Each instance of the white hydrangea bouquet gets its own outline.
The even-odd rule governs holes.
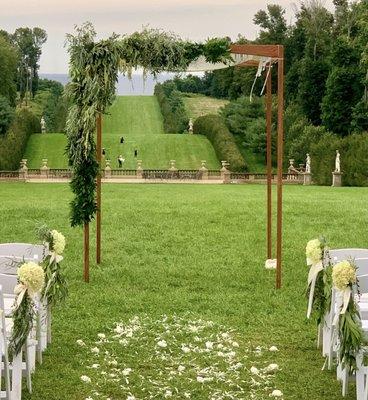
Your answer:
[[[307,318],[310,319],[313,309],[317,315],[317,326],[321,323],[325,315],[329,311],[331,302],[332,280],[331,276],[332,268],[329,255],[329,251],[325,237],[319,237],[321,238],[311,240],[307,243],[306,252],[307,265],[310,267],[308,275],[308,282],[307,289],[308,299]]]
[[[46,300],[49,307],[53,306],[65,300],[68,294],[68,290],[67,283],[62,270],[60,264],[63,259],[62,255],[64,251],[66,243],[65,236],[56,230],[52,230],[45,225],[41,225],[36,228],[37,236],[48,246],[49,252],[42,264],[45,274],[45,285],[42,294],[42,300]]]
[[[18,278],[18,283],[15,289],[16,298],[14,303],[12,315],[13,321],[13,328],[10,341],[9,349],[12,356],[17,355],[23,347],[32,328],[36,311],[35,299],[42,289],[44,285],[45,275],[42,267],[34,262],[28,262],[23,264],[19,267],[17,272]]]
[[[355,263],[351,260],[345,260],[334,265],[332,273],[333,284],[338,296],[338,312],[335,319],[334,324],[338,326],[339,344],[339,354],[340,362],[351,371],[356,370],[356,355],[362,347],[363,334],[361,328],[360,316],[358,308],[353,295],[353,285],[358,285],[358,280],[356,274],[357,269]]]

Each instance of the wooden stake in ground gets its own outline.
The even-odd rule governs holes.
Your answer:
[[[277,252],[276,287],[277,289],[281,288],[282,252],[282,186],[283,164],[283,142],[284,138],[283,125],[284,95],[284,50],[283,46],[278,46],[279,51],[278,54],[278,126],[277,130],[278,134],[277,145],[277,217]]]
[[[271,75],[272,77],[271,63],[270,63],[267,77],[266,102],[266,121],[267,153],[267,259],[272,259],[272,160],[271,156],[272,148],[271,134],[272,122],[272,86]]]
[[[96,224],[96,260],[97,264],[101,264],[101,171],[102,167],[101,163],[102,153],[102,117],[101,113],[98,113],[96,121],[97,133],[97,142],[96,151],[97,153],[96,157],[99,167],[99,172],[97,177],[96,198],[97,205]]]
[[[85,223],[84,226],[84,281],[88,283],[89,281],[89,223]]]

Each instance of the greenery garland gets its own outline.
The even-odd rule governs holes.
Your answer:
[[[145,28],[140,32],[136,32],[131,35],[120,37],[114,34],[107,39],[95,42],[96,33],[91,23],[85,23],[81,27],[77,27],[74,35],[68,33],[67,38],[68,51],[70,55],[70,73],[71,82],[68,86],[66,92],[72,104],[69,110],[66,128],[68,139],[67,150],[69,165],[73,171],[73,177],[71,183],[71,188],[75,196],[71,203],[71,226],[79,226],[89,222],[93,219],[97,209],[95,198],[96,184],[96,178],[99,172],[99,166],[96,160],[96,148],[94,137],[96,126],[96,117],[98,113],[105,113],[107,107],[112,104],[119,70],[130,77],[134,68],[142,67],[145,74],[149,72],[155,75],[163,71],[184,71],[190,63],[203,55],[208,62],[229,62],[231,58],[228,38],[216,38],[210,39],[205,43],[194,43],[182,40],[178,36],[156,29]]]
[[[64,302],[68,295],[68,284],[60,266],[62,259],[61,254],[65,245],[65,238],[58,232],[49,228],[45,225],[41,225],[36,228],[36,233],[39,239],[48,244],[49,253],[42,263],[42,265],[45,275],[45,284],[41,293],[41,300],[45,300],[48,307],[51,307]],[[64,242],[64,243],[58,243],[55,241]]]

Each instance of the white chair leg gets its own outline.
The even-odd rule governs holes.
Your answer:
[[[21,400],[22,384],[22,351],[20,351],[18,355],[14,356],[12,363],[12,369],[11,388],[12,386],[11,395],[11,400]]]
[[[32,388],[31,371],[32,373],[30,362],[30,354],[32,351],[32,345],[30,345],[26,344],[25,355],[25,365],[27,384],[27,388],[30,394],[32,393]]]
[[[347,395],[348,391],[349,375],[348,368],[344,367],[342,371],[342,396],[344,397]]]
[[[42,335],[41,328],[42,330],[41,323],[41,316],[39,311],[37,314],[36,329],[37,347],[37,360],[41,365],[42,363],[42,346],[41,341]]]
[[[52,338],[51,331],[52,323],[52,319],[51,308],[49,305],[47,308],[47,343],[50,344],[51,344]]]

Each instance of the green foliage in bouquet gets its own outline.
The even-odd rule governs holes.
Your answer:
[[[13,327],[9,345],[9,351],[10,357],[16,356],[22,349],[25,344],[29,334],[33,326],[33,322],[36,314],[33,300],[26,294],[25,294],[21,302],[12,315],[13,321]]]

